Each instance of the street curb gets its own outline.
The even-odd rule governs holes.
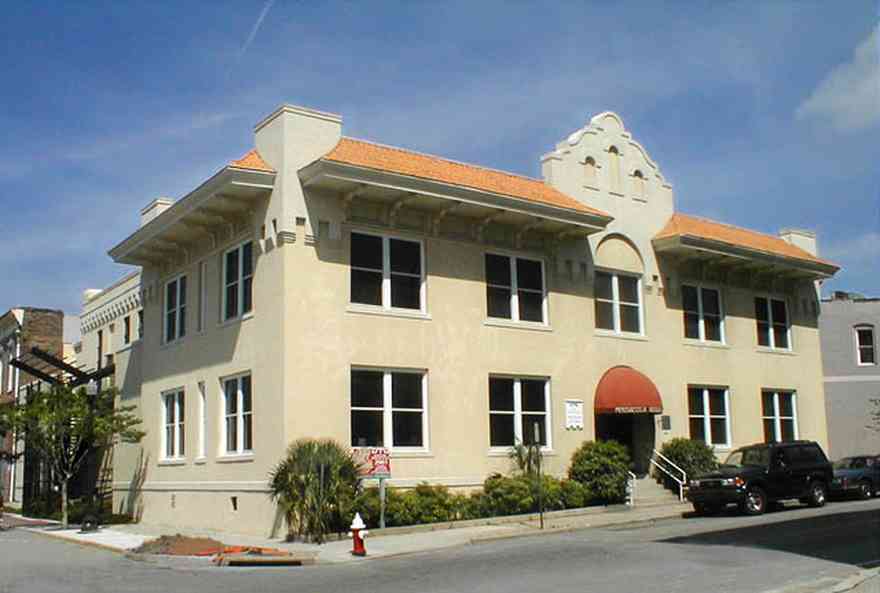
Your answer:
[[[677,514],[617,523],[571,526],[556,528],[551,527],[543,530],[536,528],[525,529],[505,534],[498,534],[487,536],[477,536],[470,539],[468,543],[474,545],[509,539],[518,539],[528,537],[545,535],[562,534],[593,529],[600,529],[604,528],[611,529],[619,528],[624,529],[637,529],[651,527],[658,523],[683,519],[682,514]]]
[[[880,577],[880,568],[874,568],[876,569],[863,570],[845,579],[833,587],[827,590],[825,593],[845,593],[854,589],[869,580],[875,578]]]
[[[115,546],[98,542],[70,538],[59,534],[32,527],[17,527],[17,529],[44,536],[45,537],[73,544],[104,550],[126,556],[129,554],[129,550]]]

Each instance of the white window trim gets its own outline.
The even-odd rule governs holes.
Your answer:
[[[547,327],[549,323],[548,291],[546,277],[546,265],[543,257],[535,257],[494,250],[484,251],[483,258],[484,276],[486,288],[493,287],[511,290],[510,304],[511,310],[511,318],[488,316],[488,307],[486,317],[488,321],[501,320],[518,324]],[[524,260],[539,263],[541,269],[542,295],[542,322],[520,320],[519,311],[517,265],[517,260]],[[511,285],[507,286],[488,283],[488,270],[486,264],[486,255],[491,255],[508,258],[510,266]],[[536,293],[535,289],[521,289],[527,292]]]
[[[642,290],[642,274],[600,267],[596,267],[594,273],[594,301],[604,302],[612,304],[612,310],[614,325],[614,329],[600,328],[595,325],[595,318],[594,321],[595,331],[602,334],[609,335],[632,336],[645,336],[644,301]],[[618,276],[625,276],[637,279],[637,291],[639,315],[639,332],[633,332],[625,331],[621,330],[620,309],[621,303],[619,293]],[[612,277],[612,300],[595,297],[595,272],[599,272],[607,274]],[[631,302],[626,305],[631,306]]]
[[[181,335],[180,331],[181,327],[181,320],[185,318],[188,308],[188,301],[181,305],[181,285],[180,280],[186,277],[185,273],[171,278],[164,282],[162,317],[162,327],[163,343],[168,344],[176,342],[183,339],[186,334]],[[175,283],[176,300],[177,306],[171,311],[168,310],[168,287],[171,283]],[[168,314],[174,311],[175,319],[175,336],[169,337],[167,333],[167,322]],[[186,280],[187,288],[187,300],[189,296],[189,282]]]
[[[709,344],[726,344],[725,311],[723,292],[720,286],[702,283],[683,282],[681,291],[682,295],[682,312],[683,316],[687,312],[684,308],[683,288],[686,286],[696,289],[698,302],[698,309],[697,313],[699,318],[699,338],[692,338],[685,336],[685,339],[697,341]],[[707,339],[705,329],[705,317],[703,305],[702,293],[703,289],[717,291],[719,304],[720,341]]]
[[[399,313],[403,315],[419,313],[423,316],[427,315],[427,294],[425,244],[424,239],[388,234],[383,234],[355,229],[350,231],[349,238],[349,270],[357,270],[375,273],[380,270],[372,268],[361,268],[351,264],[351,234],[358,234],[382,239],[382,305],[376,305],[351,302],[351,287],[349,286],[349,304],[351,308],[358,309]],[[419,293],[420,305],[418,309],[392,306],[391,277],[391,264],[390,243],[391,239],[419,244],[420,258],[420,288]],[[415,277],[415,274],[403,273],[395,273],[395,275]],[[351,276],[349,272],[349,284],[351,283]]]
[[[197,279],[198,303],[196,325],[196,333],[202,333],[206,330],[208,289],[207,273],[208,269],[208,262],[203,260],[197,265]],[[223,293],[225,298],[225,285]]]
[[[185,460],[186,456],[185,449],[181,454],[180,447],[181,427],[183,430],[183,436],[185,437],[186,418],[185,407],[185,391],[183,387],[173,389],[162,392],[160,396],[160,425],[161,445],[160,461],[180,461]],[[174,455],[168,455],[168,448],[167,431],[168,425],[166,415],[166,404],[168,396],[174,398],[174,422],[172,426],[172,437],[174,441],[175,449]],[[181,423],[181,410],[184,410],[183,421]]]
[[[759,343],[757,347],[785,351],[793,351],[791,309],[788,304],[788,300],[784,297],[763,293],[754,295],[754,299],[761,298],[766,299],[767,303],[767,317],[770,328],[769,335],[769,345],[764,346]],[[775,341],[774,323],[772,313],[772,301],[774,300],[783,302],[786,312],[786,331],[788,346],[784,347],[776,346]],[[755,321],[757,330],[760,321],[756,318]]]
[[[207,398],[206,385],[204,381],[198,381],[199,405],[199,432],[198,453],[197,460],[203,460],[206,458],[207,444]]]
[[[704,413],[702,415],[696,414],[691,414],[688,409],[688,419],[702,418],[703,422],[704,434],[707,440],[705,441],[707,445],[720,449],[730,449],[732,444],[729,391],[729,387],[723,386],[700,385],[690,384],[687,389],[699,389],[702,391],[703,409]],[[724,416],[711,414],[709,390],[723,390],[724,394]],[[718,443],[714,442],[711,426],[711,419],[719,419],[723,417],[725,421],[726,440],[722,443]]]
[[[243,318],[252,315],[255,309],[253,295],[254,279],[256,268],[254,248],[255,242],[252,238],[248,238],[227,249],[221,251],[221,294],[220,326]],[[226,258],[228,254],[238,250],[237,302],[236,314],[230,317],[226,317],[227,305],[227,287],[229,283],[227,277]],[[247,277],[244,275],[243,258],[243,246],[250,242],[252,246],[251,255],[252,259],[251,266],[251,275]],[[245,278],[251,278],[251,310],[243,312],[244,300],[244,282]]]
[[[220,385],[221,395],[220,400],[223,405],[219,406],[220,426],[220,433],[218,459],[250,457],[254,456],[254,442],[256,433],[254,429],[254,386],[252,374],[250,371],[220,378]],[[234,450],[228,450],[228,437],[226,429],[226,383],[230,381],[236,381],[236,446]],[[251,377],[251,410],[249,414],[251,418],[251,427],[252,449],[244,449],[244,421],[242,381],[243,377]]]
[[[877,344],[875,327],[870,324],[864,323],[862,324],[858,324],[853,327],[853,333],[855,346],[856,362],[857,366],[877,366]],[[870,344],[863,346],[859,342],[858,332],[867,330],[870,331]],[[871,349],[874,355],[874,362],[862,362],[862,349]]]
[[[552,407],[551,381],[549,377],[537,377],[522,375],[490,374],[488,378],[512,379],[514,383],[514,411],[494,411],[489,407],[489,414],[502,414],[514,416],[514,434],[515,444],[524,442],[522,431],[522,399],[521,380],[539,380],[544,381],[545,413],[545,428],[547,440],[547,444],[541,447],[541,451],[547,453],[553,453]],[[489,453],[493,455],[510,452],[512,446],[491,446],[491,435],[489,435],[490,440]]]
[[[762,400],[765,393],[771,393],[773,396],[773,417],[764,416],[762,411],[762,431],[763,429],[763,420],[774,420],[774,442],[783,442],[781,439],[782,435],[781,424],[782,420],[790,418],[793,422],[793,440],[799,440],[799,434],[797,404],[797,391],[763,389],[761,392]],[[779,394],[787,394],[791,396],[792,400],[792,416],[781,417],[780,413]],[[763,408],[763,400],[761,404]]]
[[[382,406],[383,420],[383,442],[380,446],[386,448],[393,453],[430,453],[428,393],[428,372],[424,369],[355,366],[350,368],[349,379],[349,412],[356,411],[378,411],[376,407],[357,407],[351,406],[351,371],[381,372],[383,376],[382,386],[383,392]],[[392,373],[421,374],[422,406],[422,446],[393,446],[393,411],[415,412],[415,409],[407,408],[393,408],[392,379]],[[351,416],[349,413],[349,442],[352,442],[351,427]],[[351,448],[356,450],[373,448],[373,446],[360,447],[352,446]]]

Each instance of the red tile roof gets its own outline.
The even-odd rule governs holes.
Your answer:
[[[822,259],[778,237],[702,218],[679,213],[675,213],[660,232],[654,238],[659,239],[677,236],[687,236],[716,241],[738,247],[743,247],[772,255],[779,256],[838,267],[831,262]]]
[[[262,158],[259,154],[256,149],[250,151],[240,158],[230,162],[229,166],[240,168],[269,172],[275,172]]]
[[[611,218],[608,214],[586,205],[539,180],[509,173],[448,160],[438,157],[344,137],[324,159],[331,161],[451,184],[521,199],[602,217]]]

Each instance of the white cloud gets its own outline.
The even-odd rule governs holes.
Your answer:
[[[880,122],[880,48],[877,43],[880,39],[880,26],[877,26],[871,33],[855,50],[852,61],[838,65],[823,79],[812,93],[798,108],[795,115],[799,119],[813,118],[827,120],[839,131],[855,131],[867,128]]]

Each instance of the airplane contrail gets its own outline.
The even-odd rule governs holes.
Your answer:
[[[275,1],[276,0],[268,0],[261,11],[250,33],[246,39],[239,52],[238,57],[239,61],[243,56],[253,41],[269,11],[272,7]]]

